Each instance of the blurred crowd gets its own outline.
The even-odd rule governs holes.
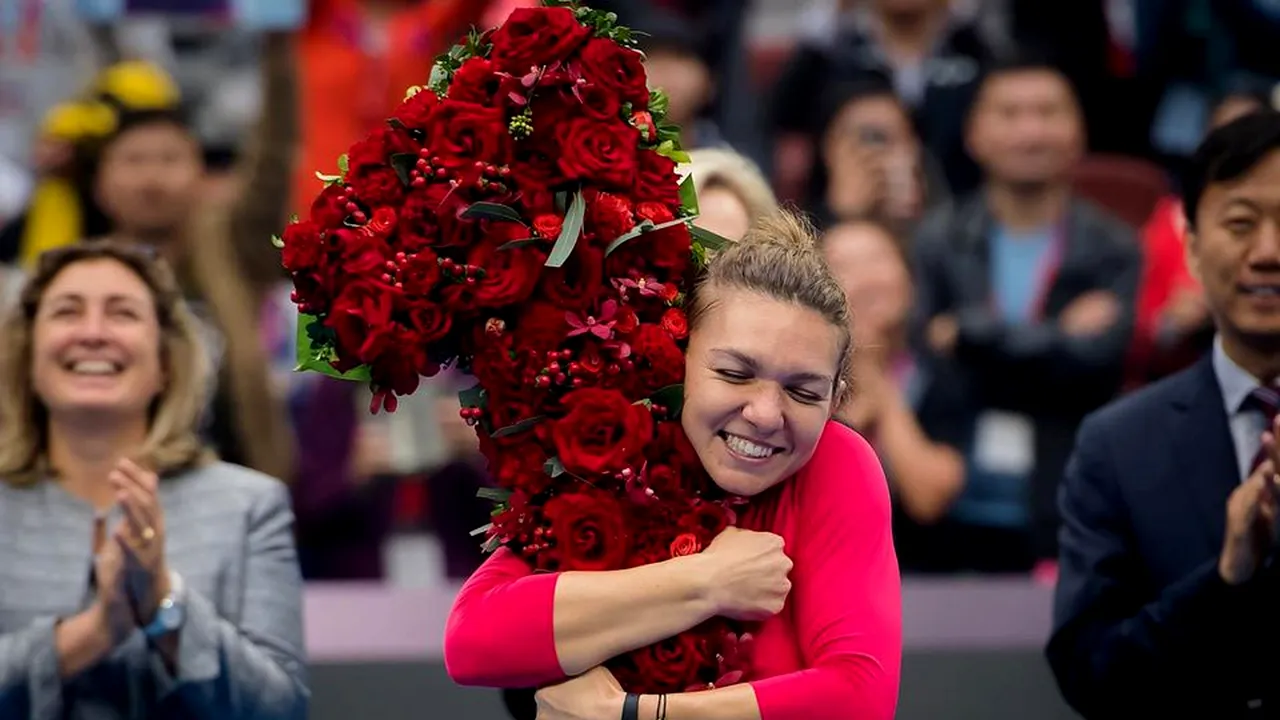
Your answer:
[[[1280,2],[1254,0],[595,0],[640,31],[651,83],[664,89],[693,159],[704,226],[732,238],[781,202],[805,208],[824,232],[824,248],[851,301],[859,351],[856,394],[840,419],[869,437],[883,458],[897,502],[895,533],[905,572],[1052,572],[1057,524],[1054,496],[1080,419],[1117,396],[1184,367],[1210,347],[1212,322],[1182,255],[1183,214],[1175,198],[1179,170],[1208,128],[1276,101],[1280,62],[1268,46],[1280,37]],[[218,381],[202,429],[221,457],[289,481],[302,569],[307,580],[385,580],[388,543],[398,535],[432,533],[440,542],[447,577],[464,578],[482,559],[470,530],[487,522],[488,504],[474,495],[488,481],[455,397],[465,378],[437,377],[393,415],[369,415],[367,391],[358,384],[293,372],[297,322],[271,237],[306,207],[348,144],[382,121],[411,86],[425,83],[433,58],[472,25],[491,26],[528,0],[311,0],[306,24],[296,31],[260,33],[195,18],[136,18],[104,27],[81,21],[71,0],[0,0],[0,297],[14,297],[40,252],[107,235],[146,243],[170,261],[207,337]]]

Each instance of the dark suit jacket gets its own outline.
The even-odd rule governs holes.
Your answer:
[[[1276,654],[1280,613],[1280,576],[1268,569],[1244,586],[1230,587],[1218,576],[1217,563],[1224,536],[1227,498],[1239,484],[1239,471],[1222,395],[1208,357],[1194,367],[1117,402],[1089,417],[1083,424],[1061,490],[1060,572],[1048,658],[1066,700],[1087,718],[1190,717],[1223,719],[1280,717],[1280,664]]]
[[[1123,381],[1123,362],[1132,333],[1134,300],[1141,271],[1140,249],[1131,228],[1085,201],[1073,201],[1066,220],[1066,247],[1061,265],[1046,298],[1042,322],[1035,325],[1010,325],[995,317],[991,310],[989,246],[994,223],[981,194],[966,201],[931,213],[922,223],[913,242],[916,307],[914,342],[935,376],[954,378],[962,387],[949,390],[951,396],[968,399],[968,411],[948,414],[972,422],[981,409],[999,409],[1028,415],[1035,423],[1036,461],[1030,496],[1034,551],[1039,558],[1056,556],[1056,489],[1079,422],[1087,414],[1114,398]],[[1055,320],[1077,297],[1094,290],[1110,291],[1121,300],[1123,317],[1108,331],[1095,338],[1073,338],[1061,331]],[[921,338],[928,321],[946,313],[958,318],[959,335],[953,358],[930,357]]]

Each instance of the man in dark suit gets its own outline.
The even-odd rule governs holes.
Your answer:
[[[1212,354],[1195,367],[1106,407],[1083,422],[1061,489],[1060,574],[1048,658],[1067,701],[1088,719],[1149,717],[1280,718],[1280,563],[1272,564],[1277,510],[1275,416],[1280,396],[1280,113],[1259,111],[1212,132],[1197,151],[1184,189],[1190,265],[1203,286],[1218,332]]]

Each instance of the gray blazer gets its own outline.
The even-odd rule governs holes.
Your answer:
[[[40,720],[117,720],[146,718],[301,719],[307,716],[309,697],[304,662],[301,580],[293,537],[293,519],[286,487],[272,478],[232,464],[214,463],[161,481],[159,493],[165,514],[167,562],[184,580],[187,590],[187,618],[180,632],[176,675],[172,675],[138,630],[98,665],[73,678],[60,678],[54,646],[54,623],[86,608],[91,602],[93,509],[50,481],[22,490],[0,482],[0,718]],[[122,519],[117,508],[108,520],[111,527]]]

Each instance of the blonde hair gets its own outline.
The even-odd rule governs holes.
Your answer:
[[[198,435],[197,424],[206,406],[210,378],[207,355],[201,343],[197,321],[183,301],[173,275],[165,264],[142,247],[106,241],[70,245],[44,254],[21,292],[18,304],[0,324],[0,479],[19,486],[34,483],[51,473],[47,456],[47,411],[33,391],[32,377],[33,329],[40,303],[49,286],[63,270],[80,262],[112,260],[134,272],[146,285],[153,300],[161,334],[161,355],[166,385],[152,405],[148,434],[136,459],[162,476],[211,460],[212,455]]]
[[[736,196],[747,210],[751,224],[760,218],[775,213],[779,207],[777,200],[767,180],[756,164],[749,159],[733,151],[719,148],[705,148],[690,152],[692,174],[696,191],[700,195],[714,189],[724,189]]]
[[[839,365],[833,407],[838,408],[848,397],[851,391],[853,343],[850,327],[850,311],[845,293],[827,265],[819,243],[817,231],[805,216],[785,208],[757,220],[740,242],[727,245],[716,254],[696,284],[688,306],[688,319],[691,330],[695,329],[717,301],[717,294],[728,289],[745,290],[814,310],[837,330],[841,337]]]

